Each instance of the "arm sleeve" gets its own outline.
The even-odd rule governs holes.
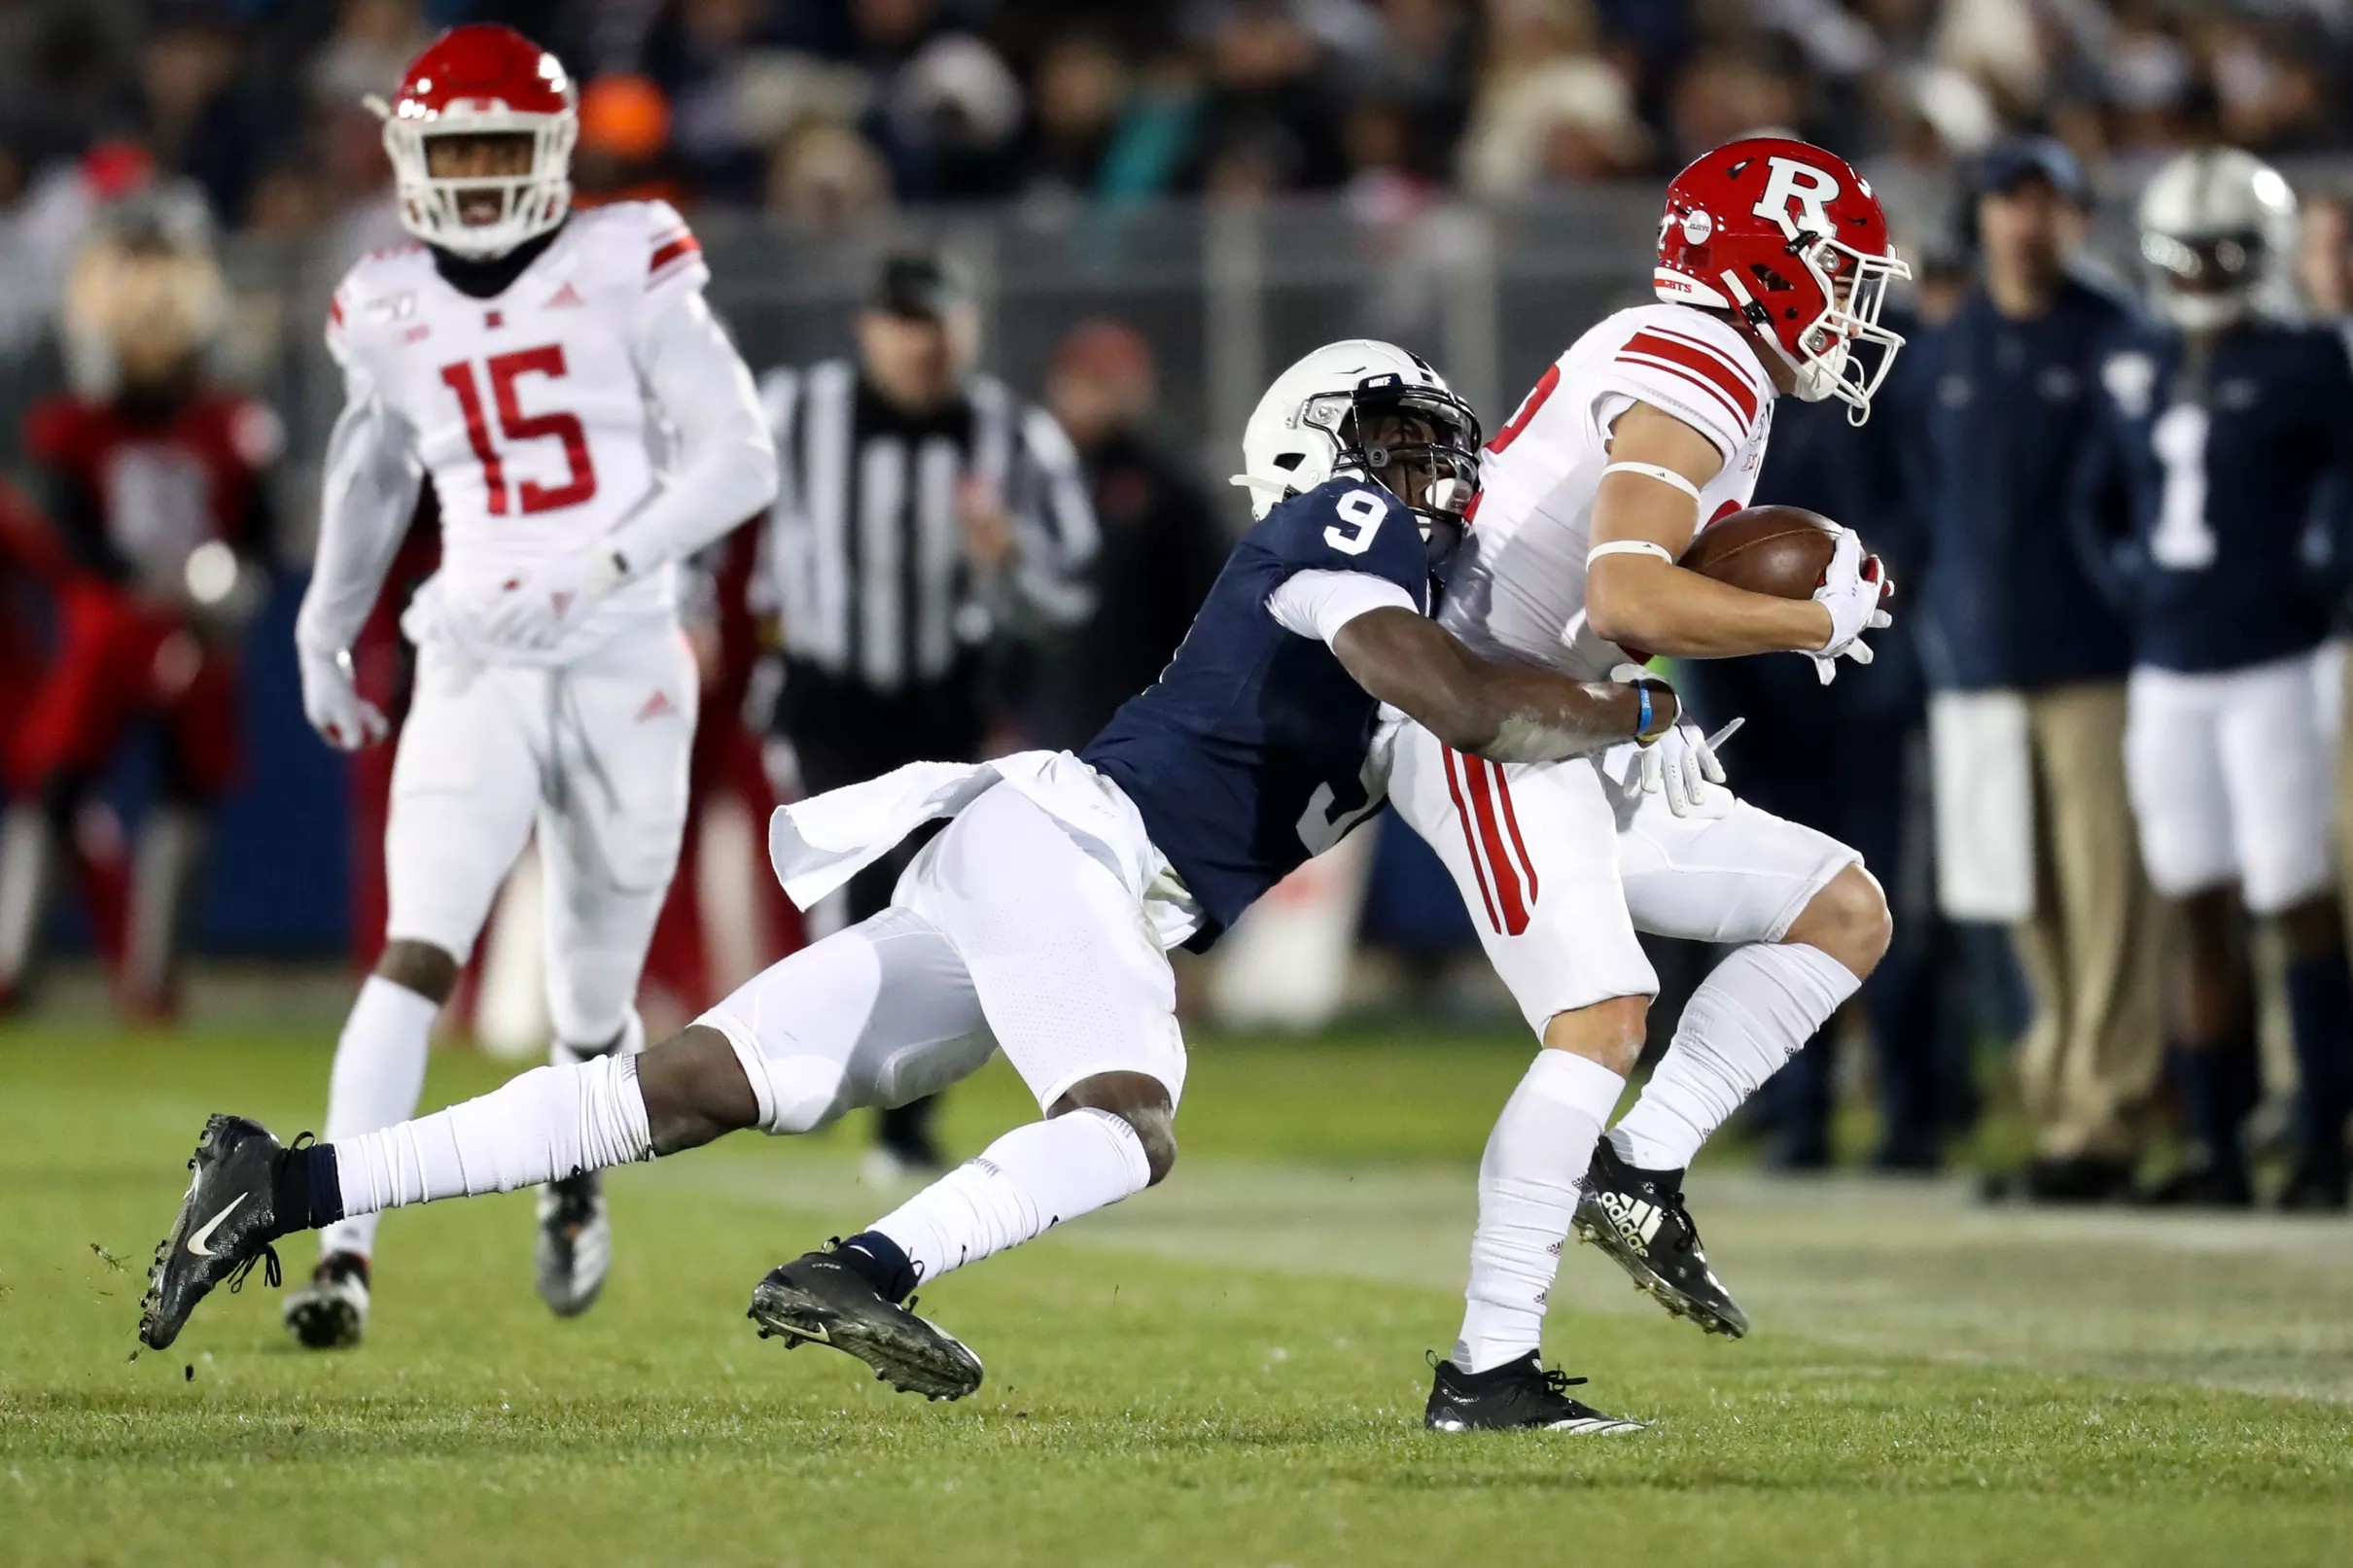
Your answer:
[[[1089,575],[1099,549],[1098,524],[1076,452],[1057,422],[1042,408],[1031,407],[1023,411],[1019,432],[1019,484],[1012,503],[1016,538],[1009,581],[1019,610],[1032,621],[1057,628],[1080,623],[1094,612],[1096,598]]]
[[[1267,598],[1267,610],[1286,631],[1330,645],[1343,627],[1361,614],[1383,608],[1400,608],[1419,614],[1420,608],[1403,588],[1387,578],[1359,571],[1309,570],[1291,575]]]
[[[637,345],[640,372],[676,437],[675,462],[667,482],[650,501],[608,538],[633,576],[690,554],[767,507],[777,493],[778,470],[774,443],[748,369],[697,289],[680,293],[641,330]]]
[[[297,645],[314,652],[333,654],[348,647],[368,617],[414,511],[423,476],[409,430],[387,405],[363,367],[346,360],[346,403],[331,434],[323,463],[324,482],[316,564],[296,622]]]

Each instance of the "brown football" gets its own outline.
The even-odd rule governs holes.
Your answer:
[[[1790,599],[1809,599],[1820,584],[1833,555],[1839,525],[1812,511],[1787,505],[1761,505],[1735,512],[1703,527],[1680,558],[1680,566],[1741,590]]]

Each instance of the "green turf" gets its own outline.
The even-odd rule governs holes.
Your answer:
[[[19,1026],[0,1047],[0,1563],[1931,1563],[2338,1564],[2353,1559],[2348,1405],[2034,1370],[2037,1338],[1994,1341],[2002,1360],[1935,1358],[1856,1347],[1803,1321],[1728,1345],[1648,1313],[1558,1311],[1555,1328],[1601,1402],[1655,1417],[1657,1429],[1630,1440],[1439,1439],[1419,1431],[1423,1348],[1450,1337],[1458,1302],[1436,1282],[1458,1272],[1461,1237],[1412,1214],[1400,1196],[1468,1167],[1522,1061],[1517,1045],[1423,1040],[1202,1050],[1187,1096],[1187,1152],[1156,1230],[1156,1195],[937,1285],[926,1303],[989,1360],[988,1386],[954,1408],[894,1397],[844,1357],[758,1342],[741,1314],[752,1283],[774,1262],[869,1216],[842,1175],[847,1140],[800,1150],[746,1139],[615,1179],[618,1262],[605,1302],[579,1322],[551,1321],[531,1293],[525,1194],[392,1216],[384,1229],[375,1336],[359,1353],[310,1357],[283,1342],[268,1290],[208,1302],[173,1352],[129,1358],[140,1271],[184,1180],[181,1165],[205,1111],[237,1107],[294,1131],[316,1116],[325,1045],[209,1037],[168,1048]],[[1332,1266],[1275,1228],[1287,1202],[1342,1204],[1360,1182],[1367,1196],[1352,1262]],[[967,1148],[1024,1110],[1017,1084],[996,1073],[959,1098],[950,1132]],[[496,1081],[490,1063],[438,1057],[428,1098],[440,1101]],[[1187,1176],[1227,1203],[1199,1234],[1174,1222]],[[1263,1267],[1226,1262],[1257,1227],[1276,1239]],[[1388,1207],[1415,1257],[1381,1255]],[[1738,1222],[1716,1232],[1718,1257],[1740,1249]],[[1903,1272],[1874,1287],[1901,1299]]]

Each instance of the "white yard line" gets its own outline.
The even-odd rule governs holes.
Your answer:
[[[1960,1184],[1846,1179],[1786,1180],[1731,1172],[1700,1176],[1691,1192],[1714,1262],[1764,1335],[1788,1335],[1849,1348],[2218,1386],[2353,1403],[2353,1223],[2270,1217],[2154,1216],[2118,1210],[2072,1213],[1982,1207]],[[1472,1171],[1440,1166],[1343,1167],[1202,1157],[1183,1164],[1170,1184],[1058,1233],[1065,1243],[1321,1276],[1458,1290],[1473,1210]],[[800,1210],[848,1228],[889,1204],[857,1184],[851,1163],[833,1152],[774,1150],[757,1160],[693,1159],[654,1167],[649,1179]],[[1591,1249],[1570,1248],[1554,1300],[1573,1310],[1657,1315],[1657,1309]]]

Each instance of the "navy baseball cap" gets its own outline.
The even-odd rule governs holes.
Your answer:
[[[1996,145],[1980,159],[1974,183],[1977,194],[2007,193],[2029,180],[2042,180],[2063,198],[2079,206],[2089,207],[2092,197],[2080,162],[2064,144],[2045,134],[2014,137]]]

